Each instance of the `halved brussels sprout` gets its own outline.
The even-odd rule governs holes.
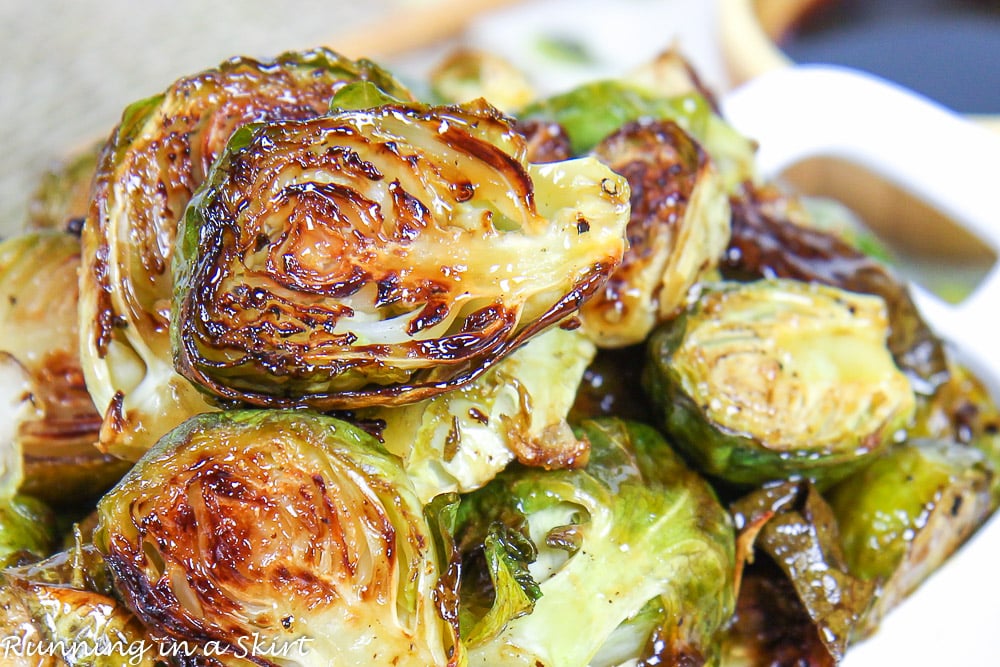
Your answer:
[[[24,659],[17,665],[87,667],[121,667],[128,664],[149,667],[163,664],[155,645],[136,618],[114,597],[101,555],[93,546],[78,544],[71,549],[36,564],[4,570],[0,575],[0,600],[14,615],[0,622],[0,651],[6,648],[5,660],[16,657]]]
[[[408,93],[389,75],[368,61],[352,61],[320,48],[313,51],[285,54],[268,63],[239,57],[200,74],[180,79],[162,94],[137,102],[125,110],[122,121],[105,146],[95,181],[94,203],[83,233],[85,263],[81,277],[81,346],[87,385],[105,419],[100,442],[117,456],[134,460],[167,431],[191,415],[213,409],[205,397],[174,371],[169,332],[169,321],[173,291],[171,264],[177,225],[191,197],[236,128],[252,122],[313,117],[326,112],[332,95],[349,81],[370,80],[395,95],[405,97]]]
[[[687,468],[653,428],[639,424],[610,419],[583,422],[580,435],[591,442],[591,457],[586,469],[550,471],[510,468],[485,487],[461,498],[456,535],[463,557],[462,632],[471,665],[529,665],[533,667],[578,667],[582,665],[647,664],[716,664],[720,629],[728,622],[734,605],[734,538],[729,516],[703,479]]]
[[[601,160],[628,180],[631,190],[631,216],[626,232],[630,243],[622,263],[606,284],[581,310],[584,327],[599,345],[615,347],[639,343],[644,340],[657,323],[670,318],[684,307],[689,289],[716,268],[729,239],[730,213],[727,194],[710,158],[693,139],[671,120],[627,123],[601,142],[593,151]]]
[[[837,519],[848,567],[853,574],[878,584],[880,591],[874,608],[867,614],[865,626],[858,629],[862,635],[872,632],[886,613],[914,590],[932,572],[940,566],[989,515],[992,507],[990,491],[994,473],[985,463],[981,452],[967,446],[942,441],[916,440],[896,446],[864,468],[830,490],[827,496]]]
[[[119,596],[149,629],[162,637],[166,646],[182,641],[206,654],[221,648],[237,660],[251,639],[288,649],[282,665],[449,665],[457,647],[452,627],[437,613],[435,593],[440,573],[435,536],[431,533],[416,495],[397,458],[383,451],[372,436],[346,422],[307,412],[241,411],[205,414],[191,419],[162,439],[99,504],[100,521],[94,540],[105,556]]]
[[[29,496],[18,495],[8,498],[0,498],[0,568],[41,559],[48,555],[56,544],[56,521],[52,511],[42,502]]]
[[[512,112],[528,104],[535,96],[535,91],[526,74],[504,58],[494,54],[469,48],[461,48],[449,54],[429,74],[431,91],[438,100],[444,103],[467,103],[479,98],[485,99],[492,105],[506,112]]]
[[[705,292],[686,314],[653,334],[645,376],[646,389],[661,415],[663,425],[676,442],[704,472],[736,483],[752,484],[799,475],[827,482],[841,477],[891,444],[914,415],[915,398],[907,377],[896,367],[886,345],[888,326],[884,302],[876,297],[856,294],[830,287],[776,279],[743,284],[721,284]]]
[[[86,388],[78,352],[79,340],[77,321],[78,272],[81,261],[79,239],[69,234],[43,230],[14,237],[0,244],[0,350],[11,356],[28,377],[30,397],[36,412],[18,422],[11,445],[23,458],[23,480],[19,490],[58,504],[73,504],[92,499],[110,487],[129,466],[96,448],[101,419]],[[13,385],[5,385],[2,391],[12,391]]]
[[[42,230],[65,231],[79,235],[89,211],[91,188],[103,142],[85,147],[72,155],[43,174],[37,188],[28,203],[28,222],[27,227],[28,231]]]
[[[775,193],[767,189],[759,190],[750,187],[731,200],[732,216],[731,242],[723,263],[724,275],[737,279],[768,277],[788,278],[828,285],[855,292],[879,296],[886,302],[890,322],[889,347],[899,367],[907,373],[916,391],[923,395],[931,395],[948,377],[947,361],[943,345],[920,316],[906,285],[883,264],[834,235],[790,221],[783,216],[785,207],[775,203]]]
[[[391,104],[362,109],[348,109],[307,121],[270,123],[247,128],[237,134],[188,210],[177,251],[174,338],[177,367],[186,377],[218,396],[271,407],[308,406],[325,410],[401,404],[427,398],[468,382],[535,334],[573,314],[621,260],[628,209],[628,184],[593,158],[541,165],[526,165],[524,138],[486,103],[465,107],[428,107]]]
[[[563,127],[570,137],[573,154],[580,155],[588,152],[606,137],[628,123],[640,120],[671,120],[695,137],[716,164],[727,191],[733,191],[743,182],[754,179],[754,143],[741,135],[713,111],[711,102],[697,92],[669,96],[646,87],[647,81],[639,83],[610,80],[588,83],[568,92],[535,102],[520,111],[517,117],[522,121],[555,121]]]
[[[469,492],[484,485],[515,459],[525,465],[551,469],[583,466],[589,453],[587,443],[576,438],[566,421],[580,377],[596,352],[593,344],[580,332],[555,327],[534,338],[468,385],[410,405],[362,410],[357,413],[358,418],[383,422],[381,438],[386,448],[401,458],[421,500],[427,502],[436,495],[450,491]]]

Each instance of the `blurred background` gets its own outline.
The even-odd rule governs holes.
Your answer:
[[[694,63],[707,85],[720,91],[762,71],[791,62],[838,62],[882,73],[968,114],[1000,114],[1000,69],[993,64],[1000,51],[1000,0],[363,0],[298,0],[294,4],[262,0],[206,2],[199,0],[5,0],[0,3],[0,56],[4,65],[0,71],[0,231],[16,229],[25,216],[25,203],[43,170],[77,148],[108,134],[127,104],[161,91],[178,77],[204,70],[235,54],[266,58],[287,50],[325,45],[351,56],[371,56],[413,84],[457,44],[473,45],[505,55],[531,73],[540,92],[557,90],[597,76],[618,76],[675,43]]]

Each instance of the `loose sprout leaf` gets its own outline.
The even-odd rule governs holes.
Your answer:
[[[103,150],[94,183],[93,202],[83,234],[84,265],[81,277],[81,349],[87,385],[106,421],[100,435],[103,446],[120,457],[135,460],[164,433],[191,415],[214,409],[212,403],[174,371],[169,328],[173,281],[171,265],[177,227],[191,197],[234,132],[246,124],[282,119],[301,119],[324,114],[334,93],[349,81],[365,80],[400,98],[409,99],[409,94],[392,76],[368,61],[352,61],[323,48],[310,51],[284,54],[269,63],[238,57],[204,72],[178,80],[163,93],[130,105]]]
[[[995,510],[1000,504],[1000,411],[980,379],[968,368],[949,359],[948,380],[939,386],[933,396],[921,397],[913,425],[908,432],[911,438],[933,439],[956,442],[974,448],[982,453],[985,461],[993,472],[991,508]]]
[[[891,444],[913,418],[916,400],[907,377],[897,368],[886,346],[888,325],[884,303],[879,298],[788,280],[764,280],[751,283],[724,283],[706,290],[684,315],[654,333],[648,346],[649,358],[644,377],[647,392],[659,412],[665,429],[704,472],[738,484],[755,484],[796,475],[829,482],[845,476]]]
[[[188,209],[175,259],[176,289],[172,322],[178,370],[205,390],[224,398],[273,407],[307,406],[323,409],[355,409],[371,405],[399,405],[427,398],[469,382],[534,335],[574,313],[622,258],[628,191],[624,180],[592,158],[536,166],[524,163],[524,140],[496,110],[482,104],[465,108],[392,105],[342,112],[310,120],[274,122],[257,127],[250,144],[224,155]]]
[[[186,642],[210,653],[217,645],[237,651],[249,637],[296,647],[286,658],[289,666],[340,664],[457,665],[454,628],[439,611],[438,583],[441,573],[436,539],[398,459],[382,450],[372,436],[346,422],[303,411],[234,411],[196,416],[165,436],[99,504],[100,522],[94,540],[105,556],[119,596],[146,626],[169,642]]]
[[[728,667],[748,667],[790,665],[798,667],[836,667],[837,663],[822,641],[811,618],[796,594],[795,587],[779,567],[768,558],[760,557],[744,571],[733,621],[725,631],[722,664]]]
[[[815,626],[821,640],[836,662],[843,657],[855,628],[861,621],[872,601],[875,590],[874,583],[859,579],[850,574],[844,561],[835,517],[814,486],[807,482],[782,482],[769,485],[750,493],[733,504],[731,509],[738,530],[757,525],[760,515],[769,516],[757,535],[756,546],[772,558],[791,582],[798,597]]]
[[[0,622],[0,633],[8,637],[14,636],[23,637],[25,649],[30,646],[54,652],[51,663],[73,667],[119,667],[126,664],[152,667],[157,664],[158,653],[152,641],[136,618],[113,595],[103,558],[92,545],[79,545],[36,564],[5,570],[0,577],[0,604],[17,610],[13,617]]]
[[[468,648],[472,649],[499,635],[512,620],[532,612],[535,603],[541,596],[541,590],[532,577],[528,565],[536,558],[536,551],[533,543],[519,532],[499,522],[494,522],[484,538],[483,551],[494,594],[494,601],[485,615],[470,628],[462,632],[463,641]]]
[[[451,492],[438,495],[424,505],[424,513],[433,540],[438,562],[438,570],[441,574],[433,594],[438,614],[451,628],[452,636],[460,637],[460,588],[462,581],[462,569],[461,552],[455,539],[460,501],[458,493]],[[463,642],[457,642],[454,647],[451,659],[456,666],[464,664],[465,648]]]

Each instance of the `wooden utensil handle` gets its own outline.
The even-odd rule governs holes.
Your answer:
[[[350,57],[365,57],[376,58],[390,56],[428,46],[459,33],[476,17],[489,11],[513,4],[522,0],[438,0],[432,2],[401,8],[389,14],[378,22],[335,37],[330,47]]]

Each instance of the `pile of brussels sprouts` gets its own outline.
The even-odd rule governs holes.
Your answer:
[[[752,142],[732,130],[685,61],[672,52],[629,76],[538,99],[525,76],[492,56],[462,51],[436,68],[425,91],[414,92],[379,66],[319,49],[263,61],[235,58],[128,107],[109,138],[46,177],[32,201],[27,229],[0,244],[0,367],[6,412],[0,430],[0,634],[13,665],[511,665],[542,666],[834,664],[978,527],[1000,502],[1000,415],[983,388],[922,321],[905,287],[856,226],[820,229],[807,204],[756,177]],[[59,649],[38,657],[30,646]]]

